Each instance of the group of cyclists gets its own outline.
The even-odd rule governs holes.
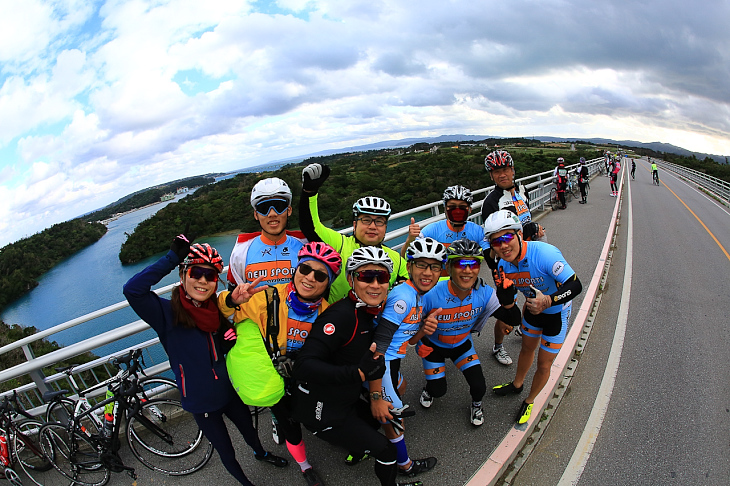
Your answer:
[[[239,464],[222,416],[229,417],[252,449],[256,459],[283,468],[289,461],[264,450],[251,423],[246,387],[265,396],[272,416],[275,443],[284,442],[308,486],[324,485],[321,471],[315,470],[306,451],[302,426],[318,438],[343,449],[350,465],[372,456],[376,476],[382,486],[424,484],[412,478],[437,466],[437,457],[410,458],[405,438],[404,419],[413,413],[403,401],[407,381],[401,372],[401,361],[410,351],[421,357],[424,383],[419,400],[422,408],[438,414],[437,400],[447,399],[446,360],[450,360],[467,381],[471,398],[467,420],[476,428],[484,423],[483,398],[489,389],[473,341],[493,315],[493,358],[504,367],[513,364],[502,343],[513,330],[522,340],[514,380],[491,387],[496,396],[521,395],[537,353],[537,369],[514,418],[517,425],[529,422],[534,401],[548,380],[551,365],[565,340],[572,301],[582,290],[581,282],[558,248],[546,242],[545,228],[533,221],[526,192],[515,184],[514,162],[509,152],[498,150],[485,157],[485,167],[496,186],[482,204],[483,227],[468,220],[474,199],[470,189],[460,185],[447,187],[442,195],[447,219],[421,227],[412,218],[406,242],[400,253],[383,244],[392,209],[386,200],[373,196],[363,196],[352,205],[353,233],[348,237],[323,225],[318,214],[318,191],[329,177],[330,167],[315,162],[302,170],[302,188],[298,204],[300,232],[287,229],[293,197],[289,184],[278,178],[261,179],[252,189],[250,201],[261,231],[239,235],[230,257],[227,291],[216,293],[223,266],[222,257],[209,244],[191,243],[184,233],[175,238],[167,254],[128,281],[123,290],[132,308],[159,334],[181,392],[183,408],[191,412],[205,435],[211,440],[228,472],[242,484],[252,485]],[[180,280],[170,300],[159,297],[151,287],[176,267]],[[253,358],[244,352],[263,353],[265,373],[249,371]],[[264,387],[282,382],[282,386],[264,394]],[[526,298],[521,306],[516,302],[518,292]]]

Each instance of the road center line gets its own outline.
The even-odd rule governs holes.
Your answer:
[[[633,227],[632,212],[631,183],[627,177],[628,189],[628,230],[623,288],[617,322],[611,349],[599,390],[590,415],[583,432],[577,444],[573,454],[557,486],[577,485],[577,484],[591,454],[601,428],[614,386],[622,351],[625,335],[630,299],[632,275]]]

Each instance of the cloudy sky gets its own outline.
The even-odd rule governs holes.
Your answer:
[[[107,204],[135,190],[186,176],[225,171],[322,150],[408,137],[462,133],[507,136],[599,137],[666,142],[700,152],[730,155],[730,3],[726,0],[587,1],[373,0],[264,0],[252,2],[228,0],[0,0],[0,231],[0,246]]]

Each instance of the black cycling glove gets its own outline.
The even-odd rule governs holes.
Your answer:
[[[170,250],[174,252],[178,256],[180,263],[186,258],[190,251],[190,243],[186,236],[181,234],[176,236],[171,245]]]
[[[329,166],[317,163],[313,163],[304,168],[302,172],[302,186],[304,191],[308,193],[312,193],[316,194],[321,186],[326,180],[331,172]]]
[[[384,375],[386,366],[384,356],[385,355],[381,355],[377,358],[373,358],[374,353],[372,351],[368,350],[361,359],[358,365],[359,370],[365,375],[366,381],[381,379]]]
[[[535,222],[528,222],[523,225],[522,231],[523,229],[523,236],[525,241],[531,241],[534,236],[539,232],[539,225]]]
[[[493,276],[498,300],[501,306],[506,306],[514,303],[517,290],[513,280],[510,279],[505,276],[504,269],[500,269],[493,271]]]

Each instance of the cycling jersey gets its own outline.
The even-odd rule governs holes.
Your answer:
[[[470,332],[481,330],[486,321],[500,306],[495,290],[480,281],[476,288],[472,289],[467,297],[462,300],[456,295],[450,280],[438,281],[435,287],[423,296],[422,315],[427,315],[434,309],[443,308],[438,318],[438,329],[428,338],[434,345],[446,348],[455,348],[462,344],[470,338]]]
[[[511,190],[504,190],[496,186],[495,189],[486,196],[482,206],[482,221],[486,221],[487,217],[491,214],[499,210],[506,209],[511,211],[517,215],[523,225],[531,221],[531,213],[529,207],[529,201],[526,195],[521,194],[519,190],[515,189],[513,195]]]
[[[307,241],[303,233],[299,231],[286,231],[285,237],[277,242],[272,241],[259,232],[239,234],[231,254],[228,276],[229,287],[234,287],[239,284],[253,281],[260,276],[265,276],[260,285],[275,285],[290,282],[298,261],[298,253]]]
[[[409,339],[419,331],[422,315],[421,296],[410,280],[396,286],[389,294],[380,315],[376,319],[376,323],[382,319],[389,321],[397,325],[398,327],[385,354],[386,361],[403,358],[406,354]]]
[[[651,169],[654,173],[655,172],[659,169],[658,168],[656,163],[652,163],[651,165]]]
[[[499,260],[499,267],[504,269],[506,277],[514,281],[517,289],[530,299],[536,295],[530,286],[534,286],[544,294],[548,295],[556,293],[562,284],[566,282],[575,273],[567,262],[558,248],[546,243],[529,241],[531,242],[522,242],[523,246],[519,260],[516,265],[504,260]],[[557,305],[545,309],[542,313],[551,314],[559,313],[562,309],[571,307],[571,302],[567,302],[561,306]]]
[[[318,194],[308,196],[308,202],[303,200],[300,209],[300,225],[311,241],[321,241],[330,245],[341,255],[343,262],[347,260],[354,250],[362,246],[354,236],[346,236],[332,229],[328,228],[321,223],[318,212]],[[402,258],[399,253],[385,246],[379,246],[385,251],[393,262],[394,270],[390,278],[390,287],[394,285],[397,279],[405,280],[409,277],[406,265],[406,260]],[[331,287],[328,302],[333,303],[345,297],[350,289],[344,270],[335,280]],[[307,234],[309,225],[313,225],[313,234]]]
[[[280,297],[279,312],[279,327],[278,344],[282,354],[293,354],[301,348],[310,332],[312,324],[316,319],[329,305],[326,301],[322,302],[319,308],[307,315],[299,315],[287,305],[288,284],[280,284],[275,286]],[[225,291],[220,293],[218,297],[219,308],[226,317],[233,315],[233,322],[238,323],[251,318],[258,326],[263,337],[267,336],[267,327],[268,317],[266,292],[259,292],[253,295],[249,301],[239,305],[237,309],[228,307],[225,302],[229,292]]]
[[[488,248],[489,246],[484,236],[484,230],[480,226],[473,222],[467,221],[461,230],[457,231],[448,220],[437,221],[424,227],[421,231],[419,237],[429,237],[441,243],[448,248],[453,241],[465,238],[477,242],[483,248]]]

